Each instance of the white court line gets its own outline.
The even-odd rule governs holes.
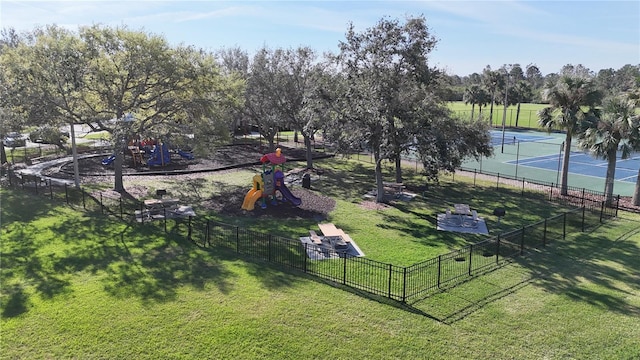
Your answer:
[[[545,158],[555,155],[544,155],[539,157],[527,158],[532,160],[531,161],[523,160],[518,160],[517,166],[521,167],[520,166],[541,171],[546,171],[556,173],[559,171],[555,170],[533,166],[527,165],[530,164],[545,162],[552,160],[557,164],[557,154],[555,158]],[[578,172],[569,171],[570,174],[578,175],[591,178],[605,180],[607,177],[600,176],[590,175]],[[502,162],[504,164],[516,166],[516,162],[513,160]],[[620,179],[613,179],[616,181],[621,181],[630,182],[625,179],[630,179],[636,176],[629,177],[625,177]],[[578,164],[582,165],[595,166],[591,163],[585,163],[577,162]],[[624,168],[620,168],[616,165],[616,171],[620,169],[624,171],[626,170]],[[608,165],[605,162],[604,165]]]
[[[632,180],[636,178],[636,175],[634,175],[632,176],[625,177],[618,179],[615,180],[617,181],[634,182],[637,180]]]

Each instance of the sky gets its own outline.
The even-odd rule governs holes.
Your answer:
[[[488,65],[494,70],[506,64],[519,64],[524,68],[529,64],[536,64],[543,74],[557,72],[566,64],[581,64],[595,72],[609,68],[618,69],[627,64],[640,65],[640,1],[525,1],[511,0],[489,1],[363,1],[339,1],[335,0],[313,1],[144,1],[20,1],[0,0],[0,27],[28,31],[42,25],[55,24],[74,30],[86,25],[126,26],[130,29],[163,35],[170,43],[191,45],[211,51],[238,46],[251,54],[260,48],[292,48],[308,46],[320,52],[338,52],[340,41],[344,41],[348,25],[352,24],[357,32],[363,32],[383,18],[404,20],[406,16],[424,16],[432,34],[439,40],[429,57],[430,64],[444,70],[451,75],[465,76],[475,72],[480,73]]]

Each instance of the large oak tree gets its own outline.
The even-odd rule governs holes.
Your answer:
[[[398,20],[383,18],[376,25],[361,32],[356,32],[352,24],[346,34],[346,41],[340,43],[340,52],[337,57],[342,74],[342,93],[332,98],[342,110],[339,119],[332,132],[339,142],[363,146],[372,152],[375,164],[375,176],[378,202],[384,201],[382,166],[384,160],[394,161],[396,165],[396,181],[401,181],[400,154],[410,149],[417,152],[425,164],[428,175],[437,178],[440,164],[455,164],[457,157],[463,158],[480,151],[486,155],[490,154],[487,128],[477,128],[477,138],[482,138],[482,131],[486,136],[484,144],[470,144],[467,130],[451,133],[440,128],[450,123],[473,132],[472,126],[453,119],[441,100],[441,85],[438,81],[438,70],[428,67],[428,56],[435,46],[436,40],[430,33],[424,17],[408,17],[403,24]],[[458,151],[449,153],[443,150],[455,143],[466,145]],[[439,136],[440,144],[434,148],[422,142],[431,141],[431,135]]]
[[[31,119],[47,122],[54,121],[86,125],[95,131],[108,131],[111,135],[116,156],[114,190],[123,191],[122,171],[123,149],[128,139],[135,134],[166,139],[184,132],[196,133],[205,142],[228,135],[228,109],[237,99],[242,84],[234,78],[221,76],[214,57],[204,51],[184,46],[171,47],[164,37],[120,27],[113,28],[97,26],[81,27],[77,34],[52,26],[34,31],[23,45],[2,55],[13,77],[19,79],[22,90],[12,96],[12,105],[25,111]]]

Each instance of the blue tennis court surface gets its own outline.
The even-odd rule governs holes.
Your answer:
[[[504,144],[514,144],[517,142],[528,142],[543,141],[554,140],[554,137],[546,136],[534,135],[520,132],[508,131],[504,131]],[[496,146],[502,144],[503,132],[498,130],[491,130],[492,145]]]
[[[596,159],[587,153],[581,152],[571,152],[569,163],[569,173],[578,174],[602,178],[606,178],[607,161],[603,159]],[[640,167],[640,154],[635,154],[630,158],[623,160],[619,158],[616,163],[615,180],[635,183],[637,180],[638,170]],[[523,159],[517,161],[513,160],[506,163],[517,165],[556,171],[560,170],[562,158],[560,154],[547,155]]]

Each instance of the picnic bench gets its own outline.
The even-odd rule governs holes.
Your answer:
[[[144,200],[144,205],[149,211],[154,212],[161,211],[167,209],[171,209],[176,207],[181,200],[174,198],[170,198],[168,199],[152,199]]]
[[[329,237],[333,236],[337,236],[341,237],[343,241],[347,243],[352,241],[352,240],[349,235],[345,234],[343,230],[338,228],[332,223],[327,223],[323,224],[318,224],[318,226],[322,232],[324,236]]]
[[[141,221],[145,218],[149,220],[155,219],[159,219],[169,217],[174,210],[178,209],[178,205],[181,200],[174,198],[169,199],[152,199],[144,200],[144,209],[134,211],[137,218]]]
[[[400,197],[403,193],[404,189],[406,189],[406,187],[403,183],[391,182],[383,182],[383,186],[386,188],[390,189],[393,193],[395,197]]]
[[[318,245],[322,244],[322,240],[313,229],[309,231],[311,241],[315,244]]]

